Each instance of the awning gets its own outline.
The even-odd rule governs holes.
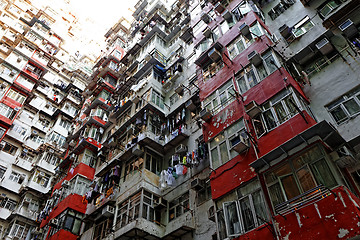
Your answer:
[[[272,166],[271,162],[281,159],[285,159],[289,155],[289,151],[305,143],[307,146],[312,142],[308,142],[315,137],[319,137],[319,139],[325,143],[330,147],[334,149],[340,146],[346,142],[333,126],[324,120],[325,121],[320,122],[306,130],[284,143],[258,159],[249,165],[257,171],[265,166]]]

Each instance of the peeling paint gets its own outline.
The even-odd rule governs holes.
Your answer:
[[[291,233],[290,231],[283,239],[284,240],[289,240],[289,237]]]
[[[345,208],[347,207],[343,198],[340,192],[338,194],[340,199],[342,203]]]
[[[332,215],[328,215],[324,217],[328,219],[329,218],[333,218],[335,214],[330,214]]]
[[[349,231],[346,229],[340,228],[339,231],[338,237],[341,238],[345,237],[348,233],[349,235]]]
[[[299,214],[297,213],[295,213],[295,214],[297,218],[298,224],[300,228],[302,227],[301,218]]]
[[[318,214],[320,219],[322,218],[322,217],[319,210],[318,206],[315,202],[314,206]]]

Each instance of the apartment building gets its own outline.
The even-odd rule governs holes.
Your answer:
[[[12,6],[23,9],[20,3],[3,1],[1,51],[1,101],[0,124],[2,131],[0,158],[1,195],[0,212],[3,239],[167,239],[336,239],[356,239],[360,236],[358,207],[360,203],[359,147],[360,131],[357,123],[360,110],[359,83],[359,6],[355,0],[272,0],[175,1],[139,0],[134,7],[133,22],[121,18],[105,33],[106,47],[94,61],[85,55],[70,56],[63,46],[64,38],[54,30],[61,20],[58,15],[51,17],[47,11],[29,5],[26,18]]]
[[[53,182],[58,174],[57,166],[62,158],[62,154],[66,150],[63,146],[71,126],[71,122],[81,108],[82,98],[81,93],[85,88],[94,60],[84,55],[79,57],[71,56],[64,47],[66,45],[63,39],[69,36],[62,36],[52,27],[62,23],[55,20],[54,14],[58,14],[49,7],[39,8],[27,0],[6,1],[2,0],[0,4],[1,47],[0,74],[1,87],[0,114],[1,141],[0,146],[0,239],[39,239],[43,231],[39,227],[39,220],[41,216],[41,211],[44,206],[53,186]]]

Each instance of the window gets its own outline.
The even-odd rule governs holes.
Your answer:
[[[11,234],[9,234],[13,237],[12,239],[16,240],[25,239],[29,229],[30,228],[25,225],[23,225],[16,223],[15,222],[12,228]]]
[[[295,3],[295,0],[287,0],[278,4],[268,12],[268,14],[272,20],[274,20],[286,10]]]
[[[297,38],[301,36],[310,30],[314,25],[314,24],[311,20],[309,16],[307,16],[295,25],[294,26],[292,32],[295,38]]]
[[[200,34],[206,25],[204,21],[200,20],[193,28],[193,34],[195,37]]]
[[[161,167],[162,157],[157,154],[154,152],[150,150],[147,150],[145,161],[145,168],[150,171],[154,173],[159,175],[162,169]]]
[[[6,131],[6,129],[0,126],[0,139],[2,139]]]
[[[3,116],[10,119],[11,120],[13,120],[15,116],[17,113],[18,112],[14,109],[2,103],[0,103],[0,115],[4,115]]]
[[[231,237],[241,235],[259,226],[264,223],[268,220],[268,216],[265,205],[265,201],[260,188],[260,184],[258,180],[255,180],[239,188],[234,192],[229,194],[222,199],[216,202],[217,209],[218,215],[218,220],[219,232],[222,240],[226,236]]]
[[[31,211],[36,212],[39,210],[39,202],[33,199],[31,199],[27,208],[27,209]]]
[[[331,0],[329,1],[328,1],[324,4],[319,7],[318,10],[318,11],[323,18],[324,18],[331,14],[334,10],[340,6],[339,1],[335,0]]]
[[[123,227],[129,223],[139,218],[140,210],[141,192],[138,193],[132,196],[120,204],[118,208],[117,221],[117,227],[121,228],[122,227]]]
[[[189,193],[190,192],[186,192],[186,193],[174,200],[169,203],[169,222],[180,216],[190,210]]]
[[[94,153],[90,150],[89,149],[85,149],[83,155],[82,160],[81,158],[81,163],[83,163],[93,168],[95,167],[96,161],[96,157],[95,153]]]
[[[16,155],[15,154],[18,148],[15,146],[5,141],[3,141],[3,146],[2,151],[12,155]]]
[[[234,87],[232,83],[232,79],[230,79],[221,87],[204,100],[203,104],[204,108],[208,109],[208,110],[212,111],[213,115],[219,112],[232,102],[235,98],[235,92]]]
[[[141,171],[143,167],[143,162],[144,162],[143,158],[134,158],[129,160],[128,160],[125,165],[124,179],[124,183],[128,178],[128,176],[134,174],[136,170],[137,170]]]
[[[12,171],[9,177],[9,181],[10,180],[17,183],[22,184],[22,183],[25,179],[25,174],[21,174],[14,171]]]
[[[170,106],[173,106],[179,99],[179,95],[176,93],[174,93],[174,94],[170,96]]]
[[[221,58],[217,62],[213,62],[207,65],[202,69],[203,73],[203,80],[205,81],[210,79],[214,76],[215,76],[218,71],[223,68],[224,64]]]
[[[7,169],[6,167],[0,165],[0,179],[3,177]]]
[[[45,139],[42,137],[38,135],[31,135],[30,137],[30,141],[31,140],[36,143],[40,144],[44,143]]]
[[[88,190],[89,187],[91,183],[90,180],[87,179],[83,177],[77,176],[77,177],[72,179],[71,181],[71,185],[72,187],[70,191],[71,193],[81,195],[81,196],[85,194]]]
[[[33,86],[34,88],[35,83],[24,76],[22,75],[20,75],[16,80],[15,82],[19,84],[20,84],[26,88],[30,90],[32,90]]]
[[[37,170],[36,170],[33,178],[33,182],[34,182],[45,188],[47,187],[50,179],[50,175],[44,172]]]
[[[330,188],[337,185],[334,175],[332,173],[322,150],[318,145],[305,152],[276,168],[265,173],[265,180],[273,206],[276,210],[276,206],[303,193],[321,184]]]
[[[252,65],[247,67],[242,71],[236,74],[235,78],[239,88],[241,94],[245,93],[245,92],[256,85],[272,73],[277,70],[277,63],[271,51],[269,51],[262,56],[263,62],[256,66]]]
[[[57,132],[53,132],[49,135],[48,140],[48,141],[53,142],[59,146],[60,147],[62,147],[66,140],[66,138],[58,133]]]
[[[59,124],[60,126],[68,130],[70,129],[71,125],[72,125],[70,121],[65,120],[61,118]]]
[[[156,91],[154,90],[152,90],[152,95],[151,100],[154,104],[158,106],[162,109],[164,109],[164,97]]]
[[[209,179],[205,182],[205,186],[201,190],[197,191],[197,196],[196,201],[197,199],[197,205],[200,205],[206,201],[210,200],[211,198],[211,188],[210,181]]]
[[[3,208],[7,209],[11,211],[15,210],[15,208],[17,204],[17,202],[13,200],[6,197],[1,199],[0,200],[0,207]]]
[[[12,89],[11,88],[7,94],[7,98],[8,97],[21,104],[23,104],[26,99],[26,96],[23,95],[16,91]]]
[[[107,235],[108,234],[112,232],[113,220],[113,218],[108,218],[95,226],[95,228],[93,238],[95,240],[100,240],[106,237]]]
[[[292,89],[286,89],[278,94],[269,101],[262,105],[262,114],[257,115],[253,119],[253,123],[258,137],[262,136],[262,135],[268,131],[270,131],[280,125],[286,121],[291,118],[300,111],[303,109],[302,105],[300,101],[295,94]]]
[[[77,235],[79,235],[82,222],[83,214],[75,211],[71,209],[68,209],[68,210],[60,215],[59,219],[59,223],[58,228],[60,228],[56,230],[63,229],[69,231],[74,234]],[[54,231],[53,235],[55,233]]]
[[[215,169],[229,161],[231,159],[239,154],[231,148],[239,141],[239,134],[244,134],[245,127],[242,119],[232,125],[224,131],[220,133],[211,140],[209,142],[210,155],[212,168]]]
[[[237,21],[240,21],[243,17],[245,15],[252,10],[249,4],[245,1],[241,3],[236,7],[235,7],[233,11],[232,11]]]
[[[27,129],[23,127],[18,124],[13,124],[11,127],[13,131],[18,133],[19,135],[24,136],[25,136],[25,135],[27,131]]]
[[[231,43],[227,46],[227,48],[229,55],[230,59],[232,59],[232,60],[244,50],[249,46],[250,42],[248,39],[241,35],[237,38]]]
[[[326,107],[331,116],[335,121],[338,125],[348,120],[357,116],[360,112],[360,87],[355,88],[355,89],[344,95],[340,98]]]
[[[46,156],[44,157],[44,161],[50,164],[55,166],[60,162],[60,158],[55,155],[50,153],[46,153]]]

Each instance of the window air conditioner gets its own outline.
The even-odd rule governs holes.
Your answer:
[[[106,206],[102,209],[102,215],[106,217],[110,217],[110,216],[114,215],[115,210],[113,206],[108,205]]]
[[[203,20],[206,24],[210,23],[210,19],[211,20],[208,14],[204,12],[202,12],[201,15],[201,20]]]
[[[232,14],[227,10],[225,10],[222,14],[223,18],[228,21],[232,19]]]
[[[262,112],[262,110],[260,106],[254,101],[249,102],[246,106],[245,104],[245,107],[246,113],[252,118],[253,118]]]
[[[50,225],[55,226],[56,226],[60,223],[58,223],[58,219],[54,219],[56,218],[50,220]]]
[[[196,110],[196,106],[190,98],[185,104],[185,108],[190,110],[191,111],[195,111]]]
[[[143,155],[144,153],[139,144],[136,144],[132,149],[132,153],[137,156],[139,156],[139,157]]]
[[[208,219],[215,222],[215,210],[214,206],[212,206],[208,209],[207,213],[208,215]]]
[[[212,32],[213,31],[209,28],[211,27],[206,27],[202,32],[205,37],[208,38],[211,36]]]
[[[64,180],[61,185],[63,186],[61,187],[69,187],[70,186],[70,182],[68,180]]]
[[[168,207],[167,206],[167,202],[164,198],[160,197],[154,201],[155,208],[160,208],[160,209]]]
[[[236,136],[230,140],[231,150],[233,150],[239,153],[240,153],[246,150],[250,147],[249,142],[249,138],[247,134],[243,131]]]
[[[250,30],[249,26],[245,23],[243,23],[239,28],[240,31],[243,36],[246,36],[250,34]]]
[[[279,31],[283,38],[284,37],[286,39],[290,37],[291,35],[291,30],[288,26],[288,25],[285,24],[283,25],[279,28]]]
[[[217,12],[221,14],[224,10],[225,12],[225,8],[219,1],[214,7],[214,8]]]
[[[175,149],[175,152],[178,153],[182,153],[187,151],[187,146],[186,146],[182,144],[178,145]]]
[[[181,96],[183,95],[184,87],[181,83],[180,85],[176,87],[174,91]]]
[[[215,62],[219,60],[220,58],[221,60],[221,53],[216,49],[214,48],[210,50],[208,54],[209,58],[213,60]]]
[[[256,66],[258,66],[262,63],[262,59],[259,53],[258,54],[256,50],[255,50],[251,52],[247,57],[250,63]]]
[[[317,43],[316,44],[317,50],[318,48],[320,52],[324,55],[325,55],[333,51],[334,49],[330,42],[329,42],[327,38],[324,38]]]
[[[197,191],[202,189],[204,188],[203,181],[197,178],[197,179],[192,180],[190,186],[191,184],[191,189],[197,190]]]
[[[202,109],[200,112],[200,114],[199,114],[201,119],[202,119],[206,122],[208,122],[212,117],[212,115],[210,111],[206,109]]]
[[[358,30],[353,22],[349,19],[348,19],[345,21],[340,25],[339,24],[339,29],[348,37],[350,38],[357,34],[358,32]]]

